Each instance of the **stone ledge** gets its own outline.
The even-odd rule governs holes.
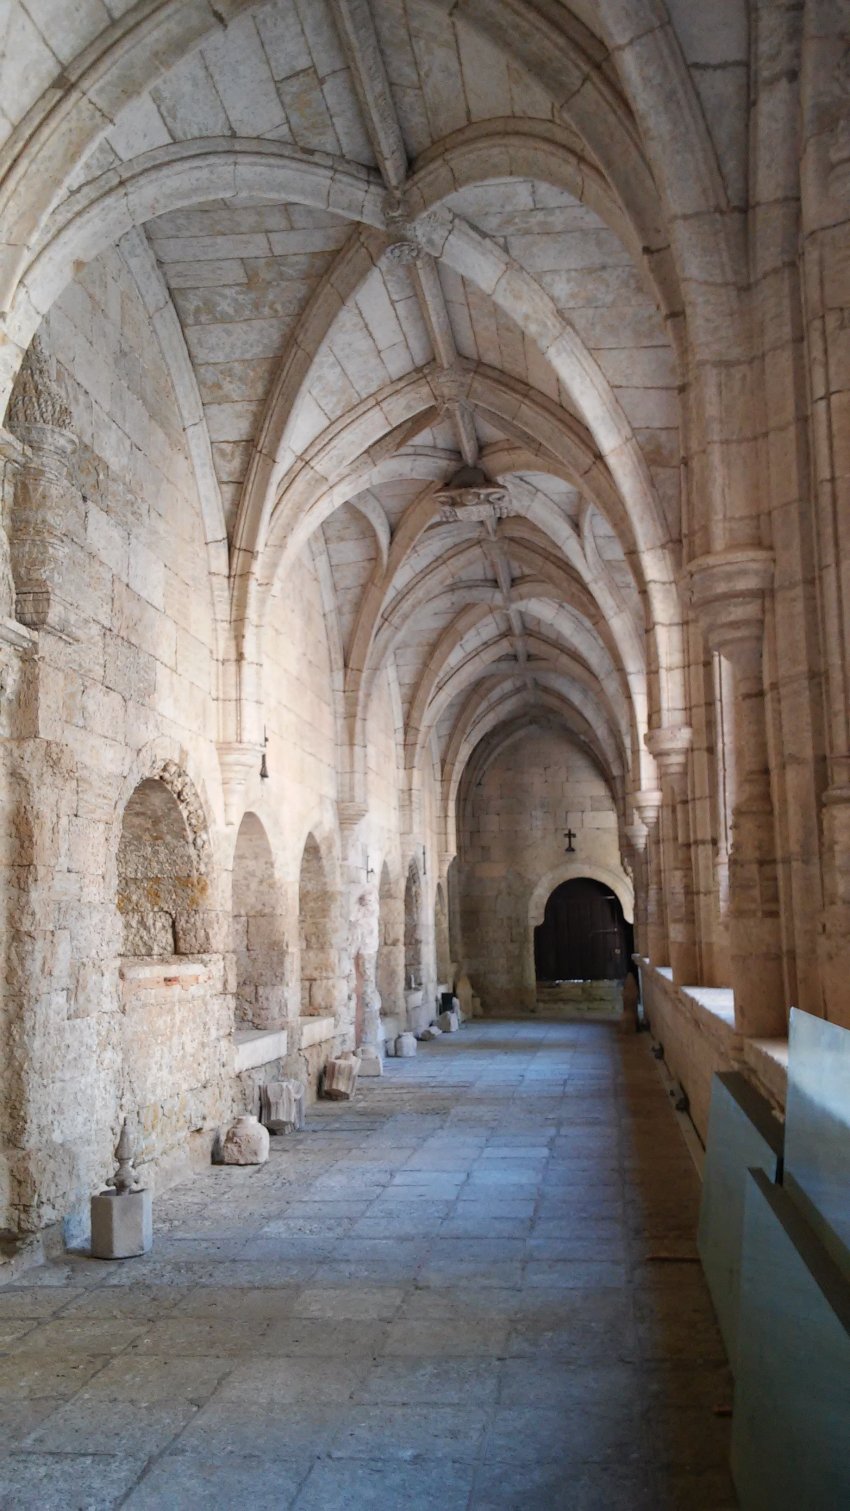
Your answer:
[[[236,1073],[260,1067],[286,1055],[288,1038],[286,1029],[240,1029],[235,1031],[233,1036],[235,1067]]]
[[[303,1016],[300,1018],[301,1040],[301,1048],[305,1049],[319,1043],[326,1042],[334,1037],[336,1030],[336,1019],[332,1016],[321,1017]]]
[[[787,1093],[788,1051],[788,1039],[746,1039],[743,1046],[743,1058],[748,1071],[758,1087],[780,1111],[784,1111]]]
[[[636,957],[641,972],[655,978],[667,997],[675,1003],[708,1034],[721,1041],[726,1052],[741,1057],[745,1040],[736,1032],[734,1014],[734,996],[731,988],[692,986],[676,986],[673,982],[672,970],[668,967],[655,966],[645,957]]]
[[[119,978],[130,988],[145,990],[178,987],[184,990],[208,980],[208,966],[203,958],[174,956],[155,959],[125,957],[119,964]]]

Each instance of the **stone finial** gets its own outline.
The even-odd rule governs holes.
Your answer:
[[[126,1117],[123,1121],[121,1131],[115,1152],[115,1157],[118,1168],[112,1177],[107,1181],[107,1185],[113,1188],[118,1195],[122,1195],[142,1190],[135,1168],[133,1146]]]
[[[49,363],[40,338],[36,334],[31,342],[18,375],[10,400],[7,423],[11,431],[26,441],[32,427],[43,427],[65,432],[73,432],[73,420],[71,410],[60,388],[51,375]]]

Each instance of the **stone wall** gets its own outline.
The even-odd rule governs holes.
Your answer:
[[[614,878],[622,889],[630,888],[620,860],[616,812],[609,788],[591,757],[575,742],[554,731],[530,729],[497,753],[480,776],[461,797],[459,880],[462,938],[467,971],[485,1013],[530,1009],[535,1001],[533,923],[540,922],[548,894],[570,874]],[[575,855],[566,856],[564,830],[575,830]],[[535,895],[540,899],[539,916],[531,917]]]

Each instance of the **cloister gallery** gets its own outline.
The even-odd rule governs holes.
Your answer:
[[[0,1481],[1,1506],[713,1507],[850,1505],[850,655],[850,2],[831,0],[6,0],[0,12],[1,670],[4,988],[0,1019]],[[124,1262],[90,1257],[90,1199],[105,1186],[124,1122],[140,1182],[154,1195],[154,1249]],[[224,1132],[281,1081],[304,1087],[307,1123],[250,1168],[215,1164]],[[735,1382],[734,1491],[726,1469],[733,1392],[695,1249],[699,1180],[683,1132],[704,1175],[700,1250]],[[622,1031],[619,985],[636,969],[647,1034]],[[336,1062],[361,1070],[352,1102],[321,1101],[322,1079]],[[396,1053],[449,1006],[463,1030]],[[765,1335],[782,1359],[764,1386]]]

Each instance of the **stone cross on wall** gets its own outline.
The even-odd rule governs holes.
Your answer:
[[[563,832],[567,842],[565,853],[575,853],[575,848],[573,842],[577,837],[577,833],[570,828]]]

